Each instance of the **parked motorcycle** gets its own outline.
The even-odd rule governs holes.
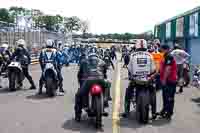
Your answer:
[[[13,60],[8,66],[8,71],[9,87],[10,91],[15,91],[16,89],[20,89],[23,85],[23,81],[25,77],[24,76],[22,68],[23,67],[19,61]]]
[[[195,68],[193,77],[192,78],[192,85],[197,88],[200,88],[200,69],[199,68]]]
[[[58,88],[58,84],[59,80],[58,82],[58,77],[56,69],[52,63],[47,63],[45,66],[45,68],[43,74],[45,82],[45,86],[47,95],[50,97],[52,97],[56,95],[56,92]]]

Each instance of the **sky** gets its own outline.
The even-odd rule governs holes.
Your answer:
[[[134,33],[141,33],[149,30],[153,30],[154,25],[172,17],[199,6],[200,6],[200,0],[0,0],[0,8],[5,7],[3,8],[8,8],[11,6],[22,6],[28,8],[40,9],[46,13],[54,15],[56,14],[60,14],[67,17],[73,16],[77,16],[84,20],[89,21],[89,29],[91,33],[99,34],[106,33],[123,33],[127,32]]]

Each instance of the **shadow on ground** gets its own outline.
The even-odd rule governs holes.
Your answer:
[[[39,94],[36,94],[28,96],[25,98],[35,100],[40,100],[50,98],[55,98],[53,97],[49,97],[45,94],[37,95]]]
[[[21,89],[18,89],[14,91],[12,91],[7,87],[3,88],[0,89],[0,94],[11,93],[13,93],[23,91],[28,91],[30,89],[23,89],[25,88]]]
[[[2,94],[6,93],[10,93],[12,92],[8,89],[10,88],[1,88],[0,91],[0,95],[2,92]]]
[[[120,123],[120,127],[130,128],[135,129],[142,128],[146,126],[151,125],[155,127],[162,126],[170,123],[170,121],[168,120],[159,118],[159,117],[155,120],[153,121],[151,120],[150,119],[148,124],[143,124],[139,123],[136,119],[136,113],[133,111],[132,111],[129,118],[121,118]]]
[[[196,98],[192,98],[191,101],[197,103],[199,103],[200,105],[200,97]]]
[[[97,130],[94,126],[94,120],[91,119],[86,116],[88,115],[83,115],[81,122],[79,122],[79,123],[74,120],[73,118],[66,121],[64,123],[62,126],[62,128],[64,128],[66,130],[70,130],[75,132],[86,133],[92,133],[103,132],[103,129],[101,129]]]
[[[50,98],[48,99],[59,97],[61,97],[65,95],[62,93],[57,93],[56,96],[52,97],[50,97],[45,93],[42,94],[38,95],[40,94],[36,94],[25,97],[28,99],[37,100],[47,99]]]

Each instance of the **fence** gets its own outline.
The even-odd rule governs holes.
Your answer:
[[[11,47],[15,46],[17,40],[22,39],[23,39],[27,42],[27,46],[28,48],[37,47],[41,47],[46,39],[49,39],[60,40],[63,42],[65,42],[65,35],[60,33],[55,32],[51,32],[43,29],[39,29],[31,28],[27,29],[17,26],[14,24],[2,22],[0,22],[0,44],[4,43],[8,43]]]

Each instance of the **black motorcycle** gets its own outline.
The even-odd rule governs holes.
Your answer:
[[[89,92],[87,98],[83,99],[82,98],[83,109],[87,112],[88,116],[95,119],[95,127],[97,128],[101,128],[102,126],[102,117],[104,114],[103,115],[104,105],[104,94],[103,96],[104,89],[98,84],[93,84],[89,90]],[[81,115],[76,112],[74,113],[76,113],[76,117],[80,117],[78,118],[80,121]]]
[[[56,95],[56,92],[58,88],[58,81],[57,72],[53,64],[51,63],[47,63],[45,66],[44,72],[43,73],[45,81],[45,86],[47,95],[50,97],[52,97]]]
[[[150,95],[150,88],[154,86],[155,86],[153,81],[148,79],[145,77],[137,77],[137,79],[132,79],[130,89],[126,92],[126,96],[124,97],[129,97],[128,102],[132,103],[133,106],[136,111],[137,120],[141,123],[147,123],[149,119],[149,108],[150,102],[155,102],[156,98],[156,95]]]

